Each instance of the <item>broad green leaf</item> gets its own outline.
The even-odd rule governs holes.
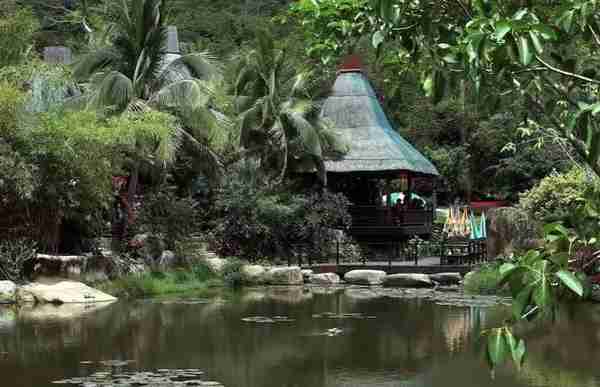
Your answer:
[[[596,114],[600,113],[600,103],[597,103],[592,105],[592,109],[591,112],[593,116],[598,115]]]
[[[459,63],[458,57],[454,54],[448,54],[444,56],[443,59],[446,63],[453,64]]]
[[[510,350],[513,361],[516,367],[520,369],[522,365],[524,358],[525,352],[526,352],[524,340],[515,338],[511,331],[507,328],[505,331],[505,335],[507,344]]]
[[[511,26],[509,22],[507,21],[500,21],[496,24],[495,28],[496,27],[495,35],[498,40],[502,40],[511,30]]]
[[[562,15],[560,19],[560,24],[564,31],[569,32],[570,32],[572,27],[574,15],[574,11],[573,10],[569,10]]]
[[[560,252],[550,256],[549,258],[552,262],[561,267],[566,267],[568,263],[569,258],[569,254],[566,252]]]
[[[533,59],[533,54],[530,48],[529,40],[526,36],[520,35],[517,40],[517,44],[519,53],[519,59],[520,63],[524,66],[528,66]]]
[[[521,290],[513,300],[512,309],[514,317],[518,320],[522,319],[525,311],[530,304],[530,300],[533,288],[531,285],[527,285],[526,287]]]
[[[485,36],[483,33],[474,33],[468,36],[469,42],[467,46],[467,52],[470,61],[474,61],[475,59],[479,59],[480,47],[483,40]]]
[[[504,334],[504,328],[496,328],[491,330],[488,337],[488,346],[487,344],[488,359],[490,363],[493,368],[501,364],[505,361],[508,350],[508,346]]]
[[[509,274],[514,270],[517,269],[517,265],[516,265],[512,263],[505,263],[500,266],[499,270],[501,277],[503,277]]]
[[[519,9],[521,10],[517,11],[513,17],[514,20],[522,20],[524,16],[528,13],[528,10],[526,9]]]
[[[562,283],[579,296],[582,297],[584,292],[583,286],[579,280],[572,272],[565,270],[559,270],[555,275],[560,279]]]
[[[542,260],[534,263],[535,285],[533,292],[533,300],[540,309],[542,313],[553,303],[548,275],[549,275],[548,270],[550,262],[546,260]]]
[[[531,26],[532,30],[539,32],[542,38],[546,40],[555,40],[559,37],[558,36],[555,30],[550,26],[543,24],[538,24]]]
[[[529,31],[529,35],[535,49],[538,54],[542,54],[544,49],[543,46],[542,42],[540,41],[538,33],[534,31]]]
[[[378,31],[374,33],[372,39],[372,43],[373,47],[377,49],[384,41],[385,39],[384,35],[382,31]]]
[[[545,225],[544,224],[543,230],[545,234],[556,234],[560,235],[564,237],[568,237],[569,233],[568,229],[565,228],[562,224],[558,223],[550,223]]]

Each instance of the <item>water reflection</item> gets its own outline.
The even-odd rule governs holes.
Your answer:
[[[407,300],[390,297],[372,289],[358,288],[328,290],[317,288],[283,288],[251,289],[214,300],[153,300],[130,303],[121,302],[73,315],[69,318],[42,318],[40,312],[29,310],[0,309],[0,372],[4,380],[14,380],[14,386],[44,386],[55,380],[89,375],[97,370],[91,365],[106,360],[133,360],[126,368],[132,371],[154,371],[158,369],[201,369],[210,378],[230,387],[271,387],[409,386],[478,387],[559,386],[592,387],[598,380],[597,371],[588,369],[598,356],[600,310],[595,313],[585,313],[576,308],[565,312],[554,331],[532,330],[529,334],[530,355],[525,372],[517,375],[510,369],[501,370],[495,380],[491,380],[483,361],[484,354],[478,340],[480,330],[501,320],[506,310],[499,308],[486,308],[442,306],[420,299]],[[278,323],[243,322],[248,316],[285,316],[293,321]],[[568,374],[569,384],[557,384],[557,377]],[[553,372],[558,376],[543,378]]]

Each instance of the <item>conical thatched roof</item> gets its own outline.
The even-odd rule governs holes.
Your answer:
[[[321,118],[325,119],[333,126],[333,130],[350,146],[349,152],[343,158],[326,160],[325,164],[327,172],[338,172],[342,173],[357,172],[383,172],[406,171],[435,176],[440,175],[434,165],[393,129],[387,118],[369,81],[358,67],[347,68],[340,71],[333,87],[332,94],[327,99],[322,107]]]

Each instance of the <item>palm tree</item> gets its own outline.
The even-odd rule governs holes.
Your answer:
[[[120,0],[116,5],[113,17],[115,23],[108,28],[113,35],[109,45],[91,51],[76,64],[74,71],[75,78],[83,82],[87,91],[79,100],[85,107],[98,109],[108,114],[120,114],[127,111],[141,113],[153,109],[169,112],[178,117],[178,136],[183,138],[195,148],[200,158],[210,163],[213,169],[219,169],[221,165],[219,158],[209,147],[206,140],[210,132],[221,124],[210,109],[211,92],[221,72],[206,52],[184,55],[172,60],[166,55],[165,46],[167,31],[165,24],[165,0]],[[132,168],[128,197],[130,204],[136,190],[141,161],[137,160]]]
[[[324,164],[324,156],[328,153],[345,153],[345,147],[328,128],[326,124],[317,119],[317,107],[309,95],[310,74],[306,72],[297,72],[286,60],[285,51],[275,47],[273,37],[266,31],[257,31],[256,47],[241,58],[236,74],[235,89],[236,103],[240,118],[241,146],[258,156],[264,170],[276,170],[275,182],[281,182],[289,169],[317,170],[322,181],[326,184],[326,174]]]

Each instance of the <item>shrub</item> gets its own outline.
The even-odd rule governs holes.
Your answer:
[[[506,288],[499,285],[502,278],[499,269],[499,263],[490,263],[483,265],[474,271],[465,276],[464,283],[464,291],[471,294],[483,294],[487,295],[496,294],[507,294]]]
[[[156,191],[146,196],[144,199],[141,211],[139,215],[139,227],[141,231],[150,233],[162,239],[165,244],[167,249],[176,250],[178,245],[180,250],[186,247],[181,242],[187,241],[198,225],[198,220],[197,203],[191,198],[187,197],[181,198],[174,194],[174,187],[163,187]]]
[[[308,245],[314,250],[322,251],[332,228],[346,228],[352,221],[347,209],[349,202],[343,195],[327,192],[303,194],[292,194],[284,189],[272,190],[261,186],[255,182],[241,178],[233,173],[218,190],[215,202],[215,215],[216,221],[211,240],[212,246],[221,256],[235,256],[249,259],[287,257],[295,253],[294,248],[299,245]]]
[[[546,223],[561,221],[571,224],[571,215],[579,212],[585,203],[585,197],[587,192],[597,187],[597,184],[589,177],[583,169],[579,168],[575,168],[566,173],[553,173],[545,178],[535,187],[520,196],[520,206],[528,212],[533,215],[536,220]]]
[[[4,277],[5,279],[20,282],[24,281],[26,273],[25,272],[25,267],[27,263],[32,261],[36,256],[36,243],[27,239],[15,239],[13,240],[6,240],[0,241],[0,277]]]
[[[241,272],[242,267],[244,264],[241,260],[234,258],[228,258],[227,262],[224,267],[222,272],[222,276],[225,283],[226,284],[231,287],[240,287],[243,283],[243,276]]]

